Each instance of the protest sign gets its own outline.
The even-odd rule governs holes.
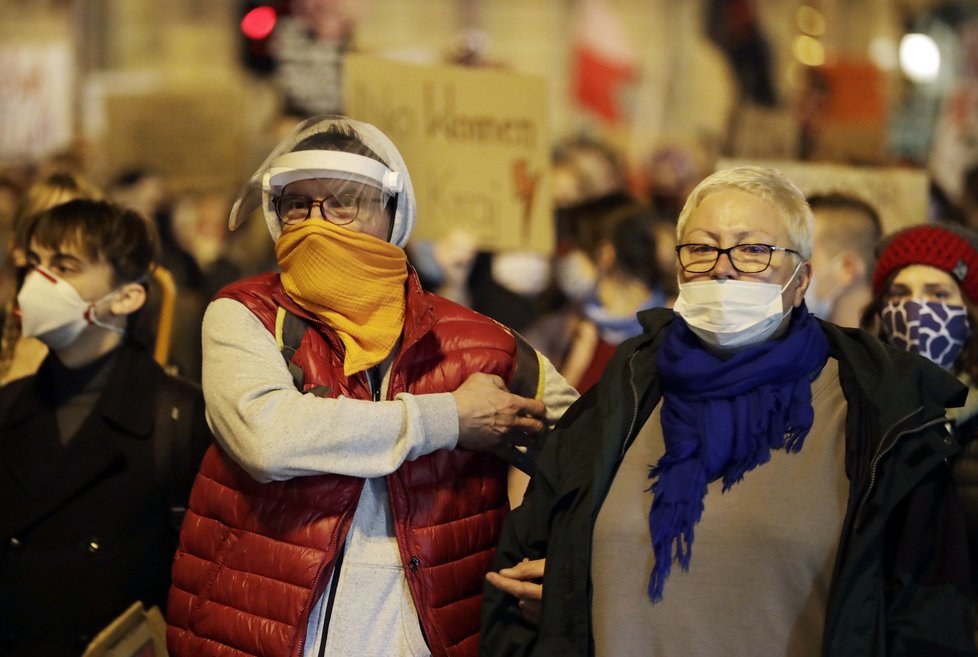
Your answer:
[[[549,150],[547,91],[544,79],[507,71],[446,66],[421,66],[365,55],[349,55],[345,61],[344,81],[347,116],[376,125],[394,141],[406,161],[417,197],[419,219],[413,237],[433,240],[458,227],[468,231],[485,250],[529,250],[548,253],[553,249],[554,234],[548,178]]]

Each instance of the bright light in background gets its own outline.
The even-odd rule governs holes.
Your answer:
[[[826,26],[824,16],[818,10],[811,6],[803,5],[798,10],[796,18],[798,27],[803,33],[814,36],[820,36],[824,34]]]
[[[793,45],[793,52],[796,59],[802,64],[808,66],[821,66],[825,61],[825,55],[824,48],[818,40],[812,37],[805,35],[800,35],[795,38]]]
[[[906,75],[912,80],[919,83],[931,82],[936,78],[940,68],[940,54],[937,44],[930,36],[920,33],[904,34],[899,47],[899,60],[901,68]]]
[[[274,28],[277,20],[277,14],[274,8],[267,6],[260,6],[248,12],[241,21],[241,29],[244,35],[250,39],[259,40],[263,39],[269,36]]]
[[[898,63],[897,50],[895,43],[891,38],[884,36],[876,36],[869,42],[868,53],[871,60],[879,69],[886,71],[891,71],[896,68]]]

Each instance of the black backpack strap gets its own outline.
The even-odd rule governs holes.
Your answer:
[[[510,330],[516,342],[515,362],[514,368],[508,388],[512,393],[520,396],[538,399],[542,398],[544,385],[543,374],[539,353],[527,342],[525,338],[515,331]]]
[[[193,415],[195,404],[193,383],[165,375],[160,383],[156,401],[157,415],[152,438],[157,479],[164,486],[169,512],[171,528],[178,534],[186,511],[193,474],[197,467],[191,467],[193,429]]]
[[[536,399],[542,399],[545,383],[543,369],[540,354],[518,332],[510,330],[516,342],[516,350],[514,356],[514,368],[508,387],[513,394]],[[532,476],[535,471],[537,457],[543,446],[545,434],[539,437],[525,452],[514,447],[509,452],[509,462],[515,467]]]
[[[304,371],[292,359],[297,351],[307,327],[306,321],[283,307],[279,307],[277,311],[275,336],[276,342],[292,376],[295,386],[300,392],[304,392]]]

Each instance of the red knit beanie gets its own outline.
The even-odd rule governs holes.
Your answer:
[[[890,275],[902,268],[912,264],[928,265],[946,272],[958,282],[963,292],[973,303],[978,302],[978,234],[957,225],[943,224],[929,224],[909,227],[885,239],[881,244],[872,284],[874,294],[878,294]]]

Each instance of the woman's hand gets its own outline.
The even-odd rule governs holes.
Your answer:
[[[539,624],[543,587],[542,582],[545,566],[545,559],[530,560],[525,558],[513,567],[501,569],[498,573],[490,572],[485,576],[488,582],[502,591],[514,596],[519,599],[519,606],[524,619],[534,624]]]

